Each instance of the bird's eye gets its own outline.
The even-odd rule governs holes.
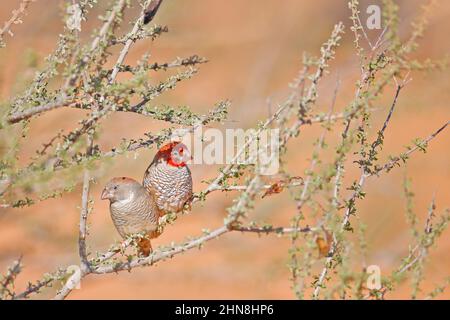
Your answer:
[[[118,186],[114,186],[114,190],[117,190],[118,188]]]

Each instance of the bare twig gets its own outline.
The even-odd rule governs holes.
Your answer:
[[[127,1],[125,0],[119,0],[116,5],[112,9],[110,14],[97,35],[92,42],[89,53],[83,56],[82,60],[78,68],[78,72],[76,72],[70,76],[69,81],[69,85],[74,85],[76,80],[79,75],[79,73],[92,57],[92,55],[95,51],[99,45],[102,39],[104,39],[107,33],[114,21],[117,17],[125,8]]]
[[[366,166],[363,166],[361,170],[361,174],[356,187],[354,187],[354,191],[346,202],[347,206],[340,228],[339,232],[342,232],[349,227],[350,217],[353,213],[356,200],[361,197],[361,193],[366,179],[370,176],[370,172]],[[325,280],[329,270],[332,266],[331,264],[338,247],[337,235],[333,233],[333,241],[324,264],[324,267],[319,275],[318,280],[314,286],[313,299],[318,299],[320,291],[323,286]],[[386,129],[392,116],[394,110],[401,90],[407,82],[405,81],[401,84],[397,84],[397,89],[387,117],[381,129],[378,134],[378,139],[371,145],[372,151],[368,156],[373,156],[373,153],[384,137],[384,132]],[[336,189],[335,187],[335,196],[337,196]],[[338,199],[334,198],[336,204]]]
[[[8,269],[6,275],[1,278],[0,281],[0,300],[8,297],[12,297],[12,299],[15,295],[15,294],[11,289],[11,288],[14,284],[15,279],[22,270],[22,257],[19,257]]]
[[[302,228],[282,227],[265,226],[261,227],[253,226],[234,226],[230,229],[236,231],[254,233],[262,234],[266,234],[273,233],[281,235],[295,233],[305,233],[310,232],[316,230],[315,228],[306,227]]]
[[[81,259],[81,263],[84,268],[89,268],[89,264],[87,256],[86,238],[87,232],[87,221],[89,210],[89,198],[90,180],[90,176],[89,172],[86,168],[84,172],[82,195],[82,203],[80,213],[79,238],[79,254]]]
[[[117,4],[113,9],[97,35],[92,42],[88,53],[84,55],[79,64],[77,71],[72,74],[67,80],[67,86],[74,85],[79,75],[79,73],[89,61],[92,57],[92,55],[97,48],[101,41],[106,35],[117,15],[124,10],[126,4],[126,0],[119,0]],[[8,121],[10,123],[16,123],[30,118],[35,115],[51,110],[75,104],[78,103],[72,99],[68,98],[66,92],[62,91],[56,101],[48,104],[30,108],[24,111],[15,113],[9,116]]]
[[[26,290],[18,294],[14,297],[15,300],[19,300],[28,298],[31,294],[39,293],[41,289],[49,285],[55,280],[51,278],[50,279],[46,279],[42,281],[39,281],[35,284],[29,284]]]
[[[119,247],[115,247],[103,254],[98,258],[90,261],[91,270],[82,270],[80,276],[80,280],[90,274],[104,274],[130,270],[137,267],[150,266],[166,259],[171,258],[186,251],[196,248],[200,248],[204,243],[217,238],[225,234],[233,231],[240,232],[246,232],[264,234],[289,234],[295,232],[310,232],[316,229],[308,227],[295,230],[289,227],[264,227],[246,226],[229,228],[225,225],[211,232],[207,232],[204,236],[199,237],[188,242],[162,251],[156,251],[148,257],[142,257],[136,258],[130,261],[122,262],[117,262],[111,265],[101,265],[106,262],[123,249],[129,246],[131,242],[130,238],[124,241]],[[73,289],[73,284],[67,282],[56,295],[54,299],[65,299]]]
[[[18,9],[14,10],[13,9],[12,15],[10,19],[4,23],[3,27],[0,30],[0,47],[1,47],[3,36],[6,32],[10,34],[12,37],[13,33],[11,31],[11,27],[13,24],[22,23],[21,19],[24,14],[25,16],[26,10],[31,3],[37,1],[35,0],[22,0]]]
[[[382,166],[380,167],[374,172],[371,175],[379,174],[382,170],[387,172],[391,170],[394,166],[398,165],[400,161],[406,161],[406,160],[410,155],[418,150],[423,150],[423,147],[427,145],[431,141],[442,132],[445,130],[450,123],[450,121],[448,121],[442,126],[433,133],[426,138],[417,143],[416,144],[415,146],[411,148],[406,152],[397,157],[392,158],[392,159]]]
[[[10,116],[9,115],[8,122],[12,124],[20,122],[21,121],[26,120],[38,114],[49,111],[55,109],[67,106],[74,106],[78,103],[77,102],[58,99],[57,101],[43,105],[34,107],[27,109],[24,111],[15,113]]]
[[[135,35],[141,29],[143,24],[144,24],[144,20],[149,22],[153,18],[157,11],[162,0],[147,0],[143,7],[149,7],[150,12],[151,16],[150,20],[148,20],[148,11],[144,9],[140,17],[136,21],[130,33],[129,37],[119,55],[119,57],[116,62],[110,77],[109,82],[110,84],[114,82],[120,70],[120,68],[134,41],[132,35]]]
[[[331,265],[330,265],[337,247],[338,243],[334,241],[328,254],[325,264],[325,266],[321,272],[318,282],[316,283],[313,295],[314,298],[318,298],[318,295]],[[352,194],[347,201],[347,203],[351,203],[353,207],[355,201],[358,197],[358,195],[361,191],[367,178],[375,175],[375,173],[366,173],[363,168],[356,190]],[[347,207],[341,226],[341,233],[349,222],[352,210],[351,211],[352,207]],[[423,140],[426,143],[430,142],[433,139],[441,132],[446,128],[449,123],[448,121],[447,123],[432,134],[427,138]],[[389,162],[381,168],[392,168],[400,159],[396,160],[393,160]],[[421,258],[418,256],[407,266],[403,268],[406,270],[400,270],[403,272],[408,269],[417,262]],[[406,153],[409,155],[420,148],[418,147],[413,148]]]
[[[249,187],[245,185],[233,185],[231,186],[225,186],[219,187],[216,189],[214,190],[223,191],[243,191],[247,189]],[[282,184],[283,187],[287,187],[289,188],[302,186],[303,185],[303,181],[299,182],[295,182],[286,184]],[[260,186],[261,189],[270,189],[274,186],[271,184],[268,184]]]

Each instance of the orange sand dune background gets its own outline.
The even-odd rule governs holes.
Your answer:
[[[331,63],[331,73],[320,85],[320,106],[329,106],[338,71],[342,82],[336,107],[339,111],[350,101],[358,71],[346,1],[242,0],[174,0],[164,2],[154,23],[169,25],[169,32],[153,43],[137,43],[126,60],[131,64],[149,49],[154,61],[169,61],[174,57],[198,54],[211,60],[200,68],[200,73],[171,92],[158,99],[159,104],[189,105],[198,113],[204,112],[220,99],[231,99],[230,125],[246,128],[253,126],[268,113],[267,97],[275,104],[288,94],[288,84],[298,73],[302,51],[316,54],[337,21],[344,21],[347,30],[335,61]],[[246,298],[294,299],[287,266],[290,239],[272,236],[232,233],[206,244],[202,250],[193,250],[152,267],[103,276],[89,276],[83,281],[81,290],[75,290],[69,298],[80,299],[102,298],[107,299]],[[367,264],[377,264],[386,275],[400,263],[400,259],[406,254],[411,238],[405,219],[402,181],[405,173],[412,179],[415,195],[415,210],[422,222],[432,197],[436,198],[438,213],[450,205],[450,130],[433,140],[426,154],[416,153],[407,166],[367,183],[367,199],[358,205],[361,220],[368,224],[367,239],[370,249]],[[0,216],[0,271],[4,271],[11,262],[22,254],[25,269],[17,280],[18,287],[23,288],[28,280],[38,280],[44,273],[79,261],[77,245],[80,193],[78,188],[61,199],[52,199],[24,209],[5,210]],[[402,92],[395,114],[387,131],[383,155],[396,154],[414,138],[427,136],[449,119],[450,73],[412,74],[413,80]],[[14,26],[14,38],[6,37],[7,47],[0,50],[0,95],[3,100],[22,89],[15,79],[29,78],[24,61],[31,47],[36,51],[40,62],[53,49],[62,25],[61,19],[62,1],[40,0],[32,4],[23,24]],[[99,200],[102,186],[111,176],[126,175],[140,180],[155,150],[141,150],[138,157],[119,157],[103,170],[92,191],[95,202],[90,222],[89,246],[92,251],[102,251],[119,238],[110,220],[107,203]],[[212,229],[221,225],[233,194],[216,193],[203,206],[195,205],[191,214],[182,216],[155,241],[154,247],[201,234],[202,227]],[[144,132],[161,129],[162,123],[134,115],[116,114],[107,119],[99,145],[106,150],[123,137],[140,137]],[[450,45],[446,31],[450,29],[450,1],[440,1],[430,20],[430,25],[417,56],[439,58],[449,53]],[[30,133],[32,139],[21,151],[21,158],[28,159],[38,147],[60,128],[75,128],[80,111],[59,110],[47,114],[32,122]],[[448,229],[431,252],[422,291],[426,294],[450,274],[450,233]],[[288,225],[296,206],[285,193],[262,200],[250,216],[278,225]],[[308,127],[289,146],[289,170],[301,176],[309,164],[314,140],[320,128]],[[423,1],[401,1],[401,32],[406,38],[411,20],[416,16]],[[196,192],[206,186],[201,181],[214,177],[217,168],[197,165],[192,168]],[[373,133],[384,119],[394,88],[390,88],[375,114]],[[19,1],[1,1],[0,21],[5,21]],[[388,298],[409,298],[411,291],[409,281]],[[358,173],[349,170],[346,182],[350,182]],[[85,26],[95,26],[99,22],[92,18]],[[52,290],[46,290],[40,298],[51,297]],[[137,11],[130,10],[125,17],[130,20]],[[328,134],[331,142],[338,138],[336,132]],[[448,289],[439,297],[449,299]],[[108,1],[100,1],[103,8]]]

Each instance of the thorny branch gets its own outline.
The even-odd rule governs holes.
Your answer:
[[[354,213],[354,208],[356,200],[362,197],[361,194],[366,180],[370,175],[370,169],[366,166],[361,167],[361,174],[358,182],[353,192],[346,202],[347,206],[340,228],[339,232],[342,232],[349,227],[350,216]],[[319,294],[327,275],[333,259],[339,244],[337,239],[337,235],[334,234],[332,243],[322,270],[314,288],[313,296],[314,300],[318,298]],[[406,80],[401,84],[397,84],[396,92],[387,117],[381,129],[378,134],[378,139],[372,143],[371,148],[370,156],[374,158],[376,154],[374,154],[376,147],[382,143],[384,137],[384,133],[389,123],[397,103],[400,92],[406,83]]]
[[[90,268],[88,258],[86,242],[87,230],[87,223],[89,211],[89,203],[90,181],[90,174],[88,169],[85,169],[84,172],[82,192],[80,216],[79,233],[79,242],[78,240],[79,248],[79,254],[81,261],[82,270]],[[93,145],[93,133],[88,134],[87,152],[85,152],[89,155],[91,154]]]
[[[74,63],[68,70],[63,88],[47,96],[45,83],[53,74],[48,70],[40,73],[31,90],[12,104],[11,112],[5,121],[11,125],[21,123],[25,128],[29,118],[64,106],[90,111],[88,117],[80,122],[81,126],[64,137],[60,132],[45,145],[39,157],[49,154],[54,172],[73,166],[79,165],[83,170],[79,233],[80,278],[67,280],[54,298],[65,299],[73,290],[74,284],[89,275],[129,271],[137,267],[150,266],[192,249],[202,247],[205,243],[232,232],[284,235],[292,237],[293,261],[302,258],[295,250],[306,241],[300,242],[299,233],[307,239],[322,232],[329,233],[331,241],[322,270],[313,285],[313,298],[317,299],[329,276],[330,271],[338,264],[335,260],[346,254],[344,231],[351,230],[350,219],[356,212],[356,202],[364,197],[363,189],[367,179],[388,172],[418,150],[424,150],[428,144],[448,126],[449,121],[425,139],[418,141],[405,152],[380,166],[377,157],[384,140],[384,134],[391,120],[401,90],[407,82],[398,83],[394,98],[385,121],[372,144],[367,144],[366,128],[373,110],[372,103],[391,79],[412,69],[403,55],[411,51],[418,36],[417,31],[404,49],[395,51],[388,45],[386,50],[378,51],[387,41],[384,36],[395,42],[387,25],[373,46],[361,23],[356,0],[350,1],[357,53],[361,60],[362,79],[358,82],[354,99],[343,112],[333,112],[340,82],[337,83],[329,113],[322,115],[315,110],[319,94],[319,83],[325,75],[340,43],[344,28],[342,22],[336,25],[329,40],[323,44],[318,58],[304,58],[305,66],[293,86],[293,91],[283,104],[259,126],[256,131],[236,153],[230,163],[223,168],[204,190],[195,196],[192,203],[204,201],[209,194],[216,191],[239,191],[235,201],[229,208],[224,224],[212,231],[204,230],[202,235],[180,244],[159,248],[148,257],[133,257],[125,259],[122,254],[136,243],[132,237],[91,258],[87,248],[88,223],[90,210],[89,191],[93,177],[87,167],[88,163],[164,142],[170,135],[172,128],[158,134],[148,133],[145,139],[124,141],[121,147],[102,153],[94,143],[94,133],[101,120],[113,112],[131,112],[169,123],[185,125],[187,133],[201,125],[223,120],[229,103],[221,103],[207,115],[199,116],[188,111],[174,114],[174,109],[168,108],[167,112],[145,106],[148,102],[175,86],[177,82],[190,78],[196,71],[192,67],[207,61],[195,55],[185,59],[178,58],[168,63],[147,63],[148,55],[144,55],[137,66],[123,64],[133,43],[146,37],[152,38],[168,28],[156,28],[154,33],[145,31],[144,27],[152,20],[160,7],[162,0],[142,1],[142,9],[130,32],[118,39],[113,33],[122,20],[122,15],[129,3],[124,0],[116,0],[88,49],[65,50],[73,54],[65,56],[56,50],[55,56]],[[258,172],[250,173],[247,166],[238,165],[237,161],[264,130],[276,125],[281,130],[280,147],[284,156],[289,141],[299,135],[302,127],[318,122],[324,126],[324,131],[320,137],[304,180],[292,182],[294,177],[283,171],[284,180],[267,184]],[[300,188],[300,192],[296,197],[297,213],[290,227],[278,227],[248,220],[248,213],[253,209],[256,198],[279,193],[288,188],[293,194]],[[23,292],[17,294],[9,288],[21,269],[20,258],[0,281],[0,296],[13,299],[25,299],[60,280],[65,280],[69,268],[58,269],[34,284],[30,283]],[[317,153],[325,146],[325,132],[339,119],[345,120],[341,143],[337,148],[337,155],[331,166],[334,170],[319,174],[315,171],[322,165]],[[356,134],[361,145],[359,164],[361,172],[359,179],[350,187],[351,195],[341,202],[340,188],[345,170],[344,162]],[[433,232],[431,224],[435,206],[434,201],[425,226],[425,240],[413,249],[396,275],[402,274],[419,264],[423,264],[429,246],[439,234]],[[143,75],[149,71],[181,68],[190,69],[152,87]],[[318,205],[324,214],[313,226],[301,226],[305,206]],[[328,181],[330,185],[330,208],[323,207],[315,198]],[[109,54],[106,49],[112,45],[123,45],[111,68],[103,68]],[[86,135],[87,142],[81,158],[74,148],[73,158],[67,159],[66,155]],[[366,57],[359,43],[360,31],[370,46],[371,52]],[[12,178],[22,177],[41,168],[34,163]],[[133,80],[116,83],[119,72],[130,72]],[[79,44],[78,33],[70,33],[63,41]],[[46,98],[34,102],[31,93],[36,90]],[[334,229],[328,219],[339,217],[338,227]],[[132,105],[128,95],[135,95],[140,102]],[[351,128],[356,119],[362,122],[356,131]],[[293,283],[297,282],[297,266],[293,266]],[[234,183],[234,177],[245,177],[244,182]],[[0,175],[1,181],[10,181],[11,177]],[[445,223],[440,223],[436,229],[443,230]],[[50,150],[54,145],[58,146],[54,155]],[[342,218],[337,215],[340,210],[344,210]],[[0,197],[6,191],[0,189]],[[386,72],[377,79],[380,72]]]
[[[21,256],[18,260],[14,261],[12,265],[8,268],[6,275],[0,278],[0,300],[8,298],[14,298],[15,295],[12,289],[14,285],[14,282],[16,278],[22,270],[22,264],[21,262],[22,258]]]
[[[18,9],[14,10],[13,10],[11,18],[8,21],[4,22],[3,26],[0,30],[0,48],[4,47],[5,45],[3,41],[3,37],[5,33],[7,33],[11,36],[13,36],[13,32],[11,30],[12,25],[15,24],[22,23],[22,17],[26,14],[26,10],[31,3],[37,1],[35,0],[22,0]]]

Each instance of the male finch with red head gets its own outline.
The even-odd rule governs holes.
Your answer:
[[[159,211],[159,215],[162,216],[170,212],[181,212],[184,207],[192,198],[192,180],[191,173],[186,163],[191,157],[187,148],[183,143],[177,142],[170,142],[159,149],[152,162],[145,172],[143,181],[143,185],[154,198]]]
[[[158,211],[154,199],[142,185],[133,179],[125,177],[117,177],[109,181],[102,192],[101,199],[108,199],[110,202],[110,209],[111,217],[116,228],[119,233],[124,239],[131,234],[143,233],[145,236],[139,240],[138,244],[140,252],[143,256],[148,256],[152,251],[150,239],[155,238],[159,235],[158,230]]]

